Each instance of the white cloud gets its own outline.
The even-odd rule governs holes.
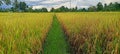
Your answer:
[[[33,9],[38,9],[43,7],[45,6],[33,6]]]
[[[69,3],[70,0],[19,0],[21,1],[25,1],[29,6],[33,6],[33,9],[45,7],[49,9],[50,11],[50,8],[54,7],[55,8],[59,8],[57,7],[63,6],[70,7],[70,1]],[[71,0],[71,8],[72,7],[78,6],[78,8],[88,8],[89,6],[93,6],[97,4],[98,2],[107,3],[107,4],[111,2],[120,2],[120,0]]]
[[[111,2],[120,2],[120,0],[104,0],[104,3],[108,3],[107,4]]]

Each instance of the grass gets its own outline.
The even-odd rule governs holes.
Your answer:
[[[57,17],[55,15],[53,18],[53,23],[51,28],[47,36],[47,37],[44,48],[44,54],[69,54],[68,49],[69,51],[69,46],[66,40],[65,35],[58,20],[57,21]]]
[[[81,12],[83,13],[57,13],[57,16],[60,22],[64,28],[65,33],[67,33],[69,42],[70,42],[72,47],[75,51],[75,53],[73,54],[119,54],[120,52],[120,46],[119,48],[120,42],[120,17],[119,12],[91,12],[87,13]]]
[[[53,14],[49,13],[0,13],[0,54],[36,54],[43,50],[42,48],[43,42],[44,41],[46,37],[46,33],[48,32],[50,25],[51,27]]]

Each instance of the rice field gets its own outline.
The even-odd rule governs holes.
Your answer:
[[[88,13],[82,12],[84,13],[56,13],[57,17],[61,23],[62,26],[68,38],[68,40],[72,47],[73,50],[74,48],[74,53],[72,54],[120,54],[120,12],[96,12],[98,13],[94,12],[86,12]]]
[[[66,13],[54,13],[56,14],[50,13],[0,13],[0,54],[71,54],[69,53],[74,54],[120,54],[120,12],[70,12]]]
[[[53,14],[51,13],[0,13],[0,54],[37,54],[42,52],[43,51],[42,46],[44,41],[46,37],[46,35],[52,23]]]

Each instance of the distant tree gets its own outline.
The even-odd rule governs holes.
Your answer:
[[[43,8],[42,7],[41,12],[48,12],[47,8]]]
[[[51,8],[50,12],[55,12],[55,9],[53,8]]]
[[[108,11],[108,7],[106,3],[104,5],[104,9],[102,10],[107,11]]]
[[[72,13],[73,12],[77,12],[78,10],[77,11],[78,8],[76,6],[75,8],[71,8]]]
[[[52,11],[57,12],[68,12],[70,10],[66,7],[62,6],[61,7],[56,9],[52,8],[51,11],[52,13]]]
[[[116,11],[120,11],[120,3],[116,2],[114,3],[114,7]]]
[[[71,8],[70,11],[73,12],[76,10],[73,8]]]
[[[120,12],[120,2],[118,5],[118,9]]]
[[[13,8],[15,12],[18,11],[19,11],[19,2],[16,0],[14,0],[13,7]]]
[[[78,10],[78,8],[77,7],[73,8],[68,9],[70,8],[63,6],[59,7],[61,8],[53,9],[52,7],[51,12],[54,10],[54,12],[77,12]]]
[[[19,5],[19,9],[24,12],[24,10],[25,12],[28,7],[26,3],[24,2],[20,2]]]
[[[32,7],[28,7],[27,12],[33,12],[33,11]]]
[[[33,12],[41,12],[41,9],[34,9]]]
[[[80,10],[83,12],[85,12],[88,11],[84,8]]]
[[[15,11],[14,7],[11,7],[11,11],[15,12],[13,11]]]
[[[71,10],[67,7],[65,7],[65,11],[68,12]]]
[[[103,10],[103,6],[101,2],[100,1],[97,5],[97,11],[102,11]]]
[[[117,11],[120,11],[120,3],[116,2],[115,3],[115,7]]]
[[[76,5],[75,10],[76,13],[78,11],[78,7]]]
[[[119,11],[119,7],[120,9],[119,4],[118,2],[115,2],[114,6],[115,4],[115,10],[118,11]]]
[[[2,8],[0,8],[0,12],[2,12]]]
[[[97,11],[97,8],[94,6],[92,6],[88,8],[88,11],[93,12]]]
[[[115,10],[114,6],[115,5],[111,2],[108,7],[109,7],[109,11],[114,11]]]
[[[57,8],[56,10],[55,8],[55,12],[63,12],[59,9],[61,8]]]
[[[61,6],[60,9],[61,12],[65,12],[66,11],[64,6]]]
[[[33,12],[48,12],[47,8],[43,8],[39,9],[35,9],[31,11]]]
[[[5,9],[2,11],[6,12],[10,12],[12,10],[10,9]]]

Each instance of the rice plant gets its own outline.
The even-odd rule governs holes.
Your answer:
[[[0,13],[0,54],[37,54],[42,52],[43,51],[42,46],[43,43],[46,37],[46,33],[48,32],[49,28],[50,27],[52,22],[52,18],[53,14],[51,13]]]
[[[57,16],[62,25],[64,30],[68,37],[68,39],[71,45],[74,50],[75,53],[73,54],[119,54],[120,52],[120,13],[118,12],[91,12],[87,13],[81,12],[83,13],[57,13]]]

